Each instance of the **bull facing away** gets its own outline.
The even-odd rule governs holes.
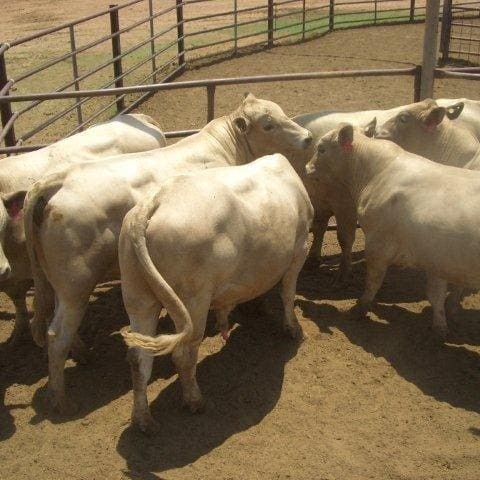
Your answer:
[[[284,328],[294,337],[301,335],[301,328],[294,314],[294,301],[297,278],[306,258],[308,233],[313,215],[313,209],[303,184],[285,157],[277,153],[244,166],[213,169],[201,173],[174,177],[164,183],[156,194],[130,211],[125,218],[120,236],[119,253],[123,297],[131,324],[131,330],[122,330],[126,343],[133,348],[130,352],[134,390],[133,422],[145,431],[156,428],[147,403],[146,388],[151,372],[153,356],[172,353],[182,386],[185,404],[194,412],[203,408],[203,398],[195,378],[198,351],[204,332],[209,308],[216,311],[217,325],[225,338],[228,334],[228,315],[237,304],[250,300],[264,293],[281,280],[281,293],[284,309]],[[175,323],[177,334],[154,336],[162,307],[166,308]]]

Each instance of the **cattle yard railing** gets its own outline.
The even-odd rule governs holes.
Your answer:
[[[414,101],[418,101],[420,89],[421,67],[416,67],[392,69],[358,70],[317,72],[270,75],[224,78],[175,82],[91,90],[84,90],[28,94],[9,95],[0,96],[0,107],[14,103],[38,101],[72,99],[77,100],[88,98],[109,97],[114,96],[116,100],[127,94],[133,94],[150,95],[159,91],[188,89],[195,88],[205,88],[207,99],[207,113],[206,118],[207,122],[213,119],[215,114],[215,91],[218,86],[265,83],[306,80],[315,80],[341,78],[391,76],[412,76],[414,80]],[[17,153],[34,150],[46,146],[45,144],[15,146],[0,148],[0,153]],[[187,136],[197,132],[199,130],[182,130],[178,131],[166,132],[166,138],[174,138]]]
[[[466,62],[480,64],[480,1],[471,1],[467,3],[457,4],[453,4],[451,0],[445,0],[443,6],[443,12],[441,36],[440,46],[442,55],[442,62],[445,63],[452,59],[461,60]]]
[[[243,48],[255,46],[267,48],[288,40],[301,40],[338,29],[358,26],[423,21],[425,13],[425,0],[252,0],[243,8],[238,0],[131,0],[82,18],[0,44],[0,96],[16,91],[27,93],[38,89],[38,84],[48,91],[63,92],[168,82],[183,72],[189,62],[205,56],[236,54]],[[45,102],[38,98],[18,105],[18,110],[13,111],[9,102],[2,103],[0,111],[3,130],[0,134],[0,144],[11,147],[40,139],[52,141],[79,132],[93,122],[131,111],[152,94],[148,91],[137,95],[121,93],[115,99],[69,98],[53,102]],[[231,8],[224,7],[231,1]]]

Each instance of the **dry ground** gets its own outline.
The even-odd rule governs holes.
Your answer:
[[[423,275],[407,270],[391,270],[378,296],[379,305],[366,321],[354,321],[347,312],[361,292],[364,274],[362,258],[363,241],[359,232],[356,248],[355,284],[341,291],[330,286],[331,270],[338,261],[338,249],[333,233],[327,235],[326,264],[317,271],[303,271],[299,280],[296,310],[308,339],[299,346],[280,335],[280,307],[277,300],[274,313],[266,317],[249,310],[233,314],[234,330],[226,345],[210,328],[201,347],[198,374],[199,383],[209,400],[206,414],[193,417],[180,409],[178,381],[169,358],[157,358],[149,392],[154,414],[164,427],[154,438],[144,437],[128,427],[132,395],[123,342],[109,335],[127,322],[118,286],[108,285],[96,292],[81,333],[91,350],[90,364],[83,366],[68,362],[67,377],[69,391],[80,407],[76,418],[65,420],[50,417],[43,406],[47,371],[44,353],[27,341],[12,352],[4,344],[0,346],[1,393],[5,397],[0,412],[0,477],[7,479],[212,479],[445,480],[475,480],[479,478],[480,392],[480,297],[473,295],[464,302],[466,309],[447,343],[440,345],[430,339],[430,310],[425,302]],[[281,72],[409,65],[419,62],[421,48],[421,25],[341,31],[303,45],[284,47],[187,72],[184,79]],[[412,81],[408,77],[304,82],[249,87],[255,94],[278,101],[290,115],[319,108],[371,108],[409,102],[412,98]],[[200,127],[205,121],[205,95],[197,90],[182,95],[158,95],[141,108],[160,120],[165,129]],[[479,97],[473,82],[439,82],[437,95]],[[241,99],[244,88],[218,88],[218,115],[231,110]],[[0,340],[6,342],[12,328],[12,308],[3,296]]]

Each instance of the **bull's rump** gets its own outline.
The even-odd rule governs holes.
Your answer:
[[[154,264],[166,281],[181,298],[203,289],[210,290],[213,308],[242,302],[254,298],[273,287],[281,278],[290,265],[299,247],[303,247],[307,238],[309,222],[306,201],[291,178],[293,171],[280,175],[270,172],[258,172],[255,177],[249,167],[246,175],[240,173],[245,167],[229,167],[210,171],[194,176],[182,176],[171,179],[162,186],[158,207],[150,220],[146,233],[147,247]]]
[[[376,196],[380,201],[377,205],[373,205],[359,218],[366,235],[385,236],[385,242],[394,249],[396,255],[395,264],[427,270],[453,283],[474,288],[480,287],[480,172],[472,172],[457,168],[434,165],[432,169],[428,168],[419,170],[399,176],[393,176],[392,181],[383,185]]]

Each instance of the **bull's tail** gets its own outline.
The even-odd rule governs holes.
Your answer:
[[[47,204],[52,195],[57,192],[62,184],[66,173],[60,172],[35,183],[28,193],[24,205],[24,217],[26,244],[29,257],[34,284],[34,316],[31,322],[32,335],[38,346],[45,346],[47,338],[47,327],[54,312],[55,306],[55,296],[53,288],[46,276],[40,264],[39,258],[43,257],[43,251],[38,236],[38,231],[42,224],[44,216],[44,211]]]
[[[146,231],[149,221],[158,207],[160,200],[160,192],[133,212],[127,239],[131,242],[145,279],[157,298],[167,310],[174,322],[179,334],[164,334],[152,337],[130,331],[129,327],[122,329],[121,334],[129,347],[139,347],[146,350],[154,356],[166,354],[172,352],[176,346],[187,341],[193,335],[193,326],[190,314],[182,301],[156,268],[149,253],[146,242]]]

